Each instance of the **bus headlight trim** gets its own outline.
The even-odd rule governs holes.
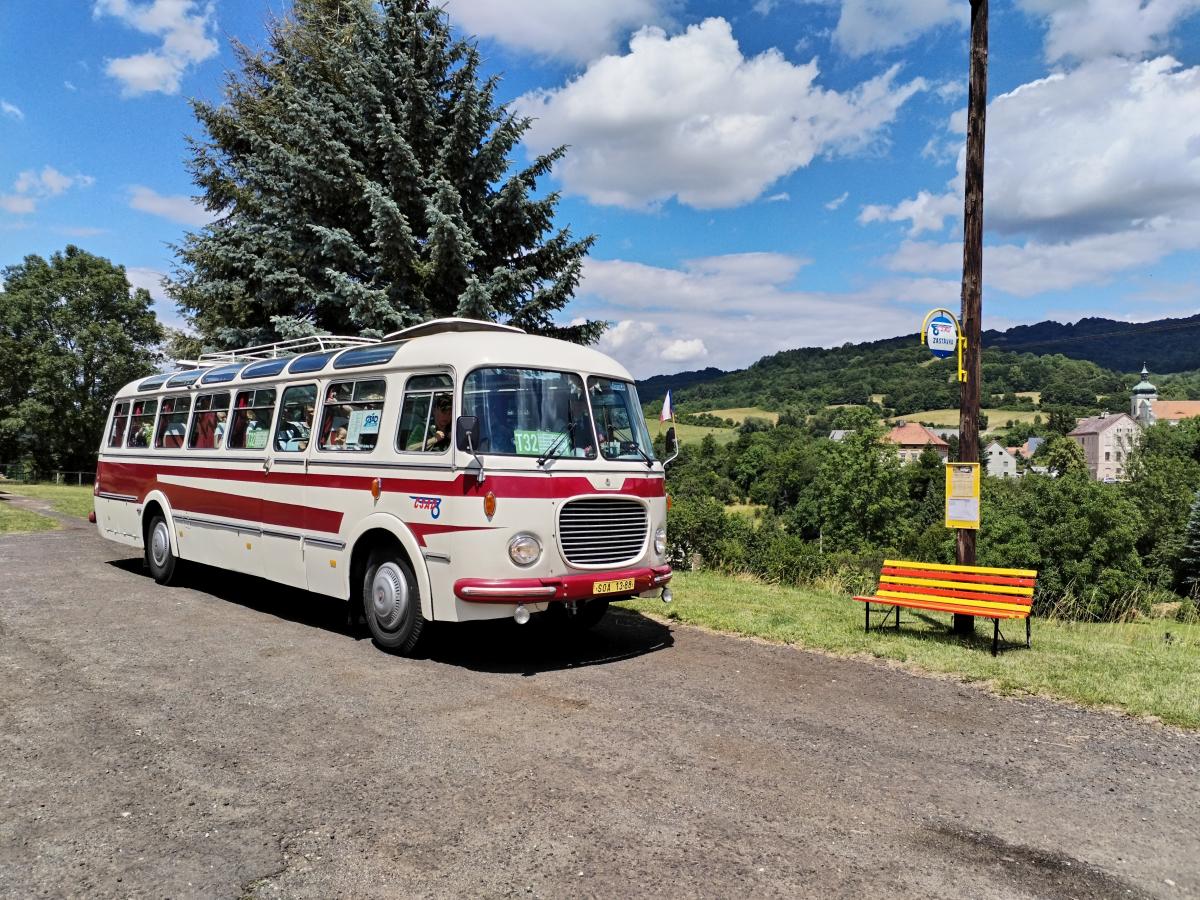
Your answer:
[[[660,556],[664,556],[667,548],[666,537],[666,528],[661,526],[656,529],[654,537],[654,551]]]
[[[520,533],[512,538],[508,545],[508,552],[513,562],[520,566],[525,567],[532,565],[540,559],[542,552],[542,545],[537,536],[529,533]]]

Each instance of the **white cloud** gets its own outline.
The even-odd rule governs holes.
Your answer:
[[[960,0],[843,0],[839,20],[834,33],[834,43],[849,56],[859,57],[874,52],[890,50],[906,45],[927,32],[949,26],[964,26],[969,20],[969,4]]]
[[[958,296],[959,282],[929,277],[891,277],[857,291],[842,293],[803,291],[793,285],[806,260],[780,254],[749,253],[685,261],[680,268],[666,268],[619,260],[588,260],[578,295],[579,308],[589,316],[618,322],[601,340],[599,347],[619,359],[639,377],[700,366],[742,367],[771,352],[804,346],[829,346],[854,341],[893,336],[911,329],[916,310],[952,302]]]
[[[1200,0],[1018,0],[1018,5],[1028,13],[1046,19],[1045,57],[1052,62],[1064,59],[1086,60],[1109,55],[1138,57],[1161,49],[1172,29],[1185,19],[1200,10]]]
[[[76,92],[78,89],[76,85],[72,82],[68,80],[64,80],[63,85],[65,89],[72,92]]]
[[[141,4],[135,0],[94,0],[93,17],[113,16],[141,33],[162,39],[159,47],[139,54],[107,60],[106,73],[121,82],[123,96],[130,97],[152,92],[174,94],[179,91],[181,78],[188,68],[216,55],[219,47],[212,35],[215,25],[213,3],[196,0],[150,0]]]
[[[135,185],[130,188],[129,206],[137,210],[159,216],[180,224],[196,227],[200,227],[208,224],[215,218],[209,211],[186,195],[161,195],[149,187]]]
[[[526,143],[536,153],[565,143],[572,150],[556,170],[566,189],[597,203],[639,209],[652,208],[672,197],[694,208],[726,208],[755,200],[776,180],[811,163],[816,155],[858,152],[878,139],[906,100],[926,86],[921,78],[897,85],[897,66],[843,94],[817,86],[817,62],[794,66],[776,49],[749,58],[743,55],[727,21],[713,17],[672,38],[658,28],[645,28],[632,37],[627,55],[603,57],[561,89],[536,91],[515,101],[515,111],[536,118]]]
[[[941,231],[944,227],[946,218],[958,214],[962,208],[962,200],[958,194],[950,193],[935,195],[923,190],[914,198],[905,200],[894,206],[878,205],[865,205],[857,220],[864,224],[874,222],[912,222],[908,231],[909,237],[916,237],[926,231]]]
[[[178,329],[187,329],[186,323],[181,317],[173,302],[166,295],[163,284],[167,277],[163,272],[147,267],[126,267],[126,276],[133,289],[144,288],[150,293],[156,314],[162,324]]]
[[[499,4],[495,0],[452,0],[446,5],[452,21],[467,32],[490,37],[518,50],[584,63],[615,49],[624,35],[646,25],[667,23],[667,8],[674,6],[674,0],[511,0]]]
[[[834,211],[841,207],[849,197],[849,192],[847,191],[824,204],[825,210]]]
[[[769,203],[788,202],[791,198],[789,193],[785,191],[773,194],[765,198],[765,201]]]
[[[20,108],[6,100],[0,99],[0,113],[16,120],[23,120],[25,117],[24,113]]]
[[[1049,246],[1082,236],[1143,230],[1153,221],[1189,218],[1200,205],[1200,67],[1185,69],[1168,56],[1138,64],[1111,57],[1039,79],[995,98],[989,106],[985,216],[988,230],[1004,234],[1031,234]],[[964,157],[960,149],[957,173],[943,194],[924,192],[893,207],[867,207],[861,221],[911,221],[910,237],[940,227],[939,215],[950,216],[961,192]],[[953,115],[947,130],[957,132],[962,119]]]
[[[755,0],[753,7],[753,11],[764,17],[770,14],[778,4],[778,0]]]
[[[92,177],[80,174],[68,176],[48,165],[41,170],[26,170],[21,172],[13,183],[12,193],[0,196],[0,208],[10,213],[20,215],[33,213],[41,200],[61,195],[73,187],[84,188],[92,186],[96,180]]]
[[[691,362],[702,358],[708,355],[708,350],[703,340],[697,338],[690,340],[679,339],[669,342],[661,352],[661,357],[664,361],[677,363],[682,362]]]

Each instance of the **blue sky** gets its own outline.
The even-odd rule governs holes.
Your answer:
[[[502,99],[537,118],[526,143],[532,152],[565,142],[573,148],[549,185],[564,191],[559,221],[599,238],[567,317],[600,317],[614,323],[601,345],[641,376],[709,365],[741,367],[770,351],[805,345],[833,345],[915,331],[927,308],[958,304],[962,229],[959,162],[966,105],[967,0],[448,0],[451,22],[480,41],[489,71],[504,72]],[[1135,320],[1200,313],[1200,0],[992,0],[984,303],[986,327],[1096,315]],[[288,11],[282,0],[11,0],[0,9],[0,266],[74,243],[126,266],[134,283],[151,288],[166,322],[178,320],[157,282],[172,266],[171,244],[208,219],[191,199],[185,136],[198,134],[187,98],[219,99],[223,73],[233,66],[230,39],[261,45],[270,19]]]

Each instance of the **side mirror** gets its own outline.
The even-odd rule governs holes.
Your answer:
[[[679,450],[679,446],[675,427],[673,426],[667,429],[665,440],[665,446],[667,457],[664,461],[664,468],[672,462],[678,456]]]
[[[476,454],[480,439],[480,429],[478,417],[464,415],[457,418],[456,429],[456,441],[458,448]]]

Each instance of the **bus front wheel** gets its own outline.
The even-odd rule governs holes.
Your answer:
[[[170,531],[164,515],[155,515],[147,528],[145,542],[145,557],[147,566],[156,582],[161,585],[169,585],[174,578],[178,561],[171,547]]]
[[[390,652],[407,655],[413,651],[421,637],[426,622],[421,610],[421,600],[415,576],[410,565],[396,553],[380,549],[371,554],[364,577],[362,603],[364,616],[373,638],[378,646]]]

